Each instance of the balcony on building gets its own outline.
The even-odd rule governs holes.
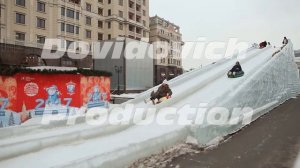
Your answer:
[[[135,14],[131,12],[129,12],[128,16],[130,20],[135,21]]]
[[[81,0],[68,0],[69,2],[74,3],[80,5],[81,4]]]
[[[129,0],[128,4],[129,2],[129,11],[135,13],[136,9],[135,8],[135,3],[131,0]]]
[[[136,4],[141,5],[142,5],[142,0],[136,0]]]
[[[136,13],[141,16],[142,14],[142,9],[141,5],[138,5],[137,3],[136,8]]]
[[[142,24],[142,20],[141,16],[136,15],[136,21],[138,24]]]
[[[129,25],[129,32],[128,32],[131,37],[132,35],[134,39],[135,38],[135,34],[136,30],[135,26],[131,25]]]

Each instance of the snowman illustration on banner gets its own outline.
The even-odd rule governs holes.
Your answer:
[[[46,91],[48,95],[48,99],[46,101],[46,105],[53,106],[53,105],[57,106],[61,104],[60,102],[60,98],[59,97],[60,93],[57,86],[55,85],[53,85],[48,88],[46,88]]]
[[[72,96],[73,94],[74,96],[75,92],[76,84],[73,82],[71,81],[66,84],[67,88],[68,95]]]
[[[100,90],[98,85],[97,85],[93,87],[93,92],[89,94],[89,97],[88,108],[99,107],[107,106],[106,105],[106,101],[105,103],[106,97],[107,97],[105,93],[102,94]]]

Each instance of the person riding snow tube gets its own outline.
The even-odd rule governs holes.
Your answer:
[[[172,91],[169,86],[166,82],[165,80],[155,93],[154,90],[151,94],[150,100],[154,105],[157,104],[158,104],[166,100],[170,99],[172,95]],[[149,101],[145,100],[145,104],[146,103]]]
[[[229,78],[235,78],[242,77],[244,75],[244,71],[243,71],[241,66],[239,62],[236,62],[236,65],[229,71],[227,75],[228,75]]]

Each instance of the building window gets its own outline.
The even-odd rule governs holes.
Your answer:
[[[109,9],[108,12],[108,16],[111,16],[111,9]]]
[[[44,36],[39,36],[38,34],[37,39],[37,43],[42,44],[46,43],[45,42],[46,37]]]
[[[123,11],[119,11],[119,17],[122,17],[123,19]]]
[[[136,17],[136,21],[140,23],[141,23],[141,17],[137,15]]]
[[[66,44],[64,40],[65,39],[61,39],[61,48],[65,48]]]
[[[91,4],[87,3],[86,4],[86,11],[92,12],[90,11],[92,11],[92,7]]]
[[[44,30],[45,26],[45,21],[46,23],[45,19],[39,18],[37,18],[37,27],[39,28],[43,28]]]
[[[75,29],[74,25],[67,24],[66,27],[66,32],[74,34],[74,27]]]
[[[79,33],[80,28],[77,26],[76,27],[76,34],[80,34]]]
[[[111,38],[111,34],[108,34],[108,40],[112,39]]]
[[[25,24],[25,14],[17,13],[16,14],[16,23],[23,24]]]
[[[123,0],[119,0],[119,5],[122,6],[123,6]]]
[[[92,23],[91,19],[93,18],[86,16],[86,25],[91,25],[91,21]]]
[[[65,23],[61,23],[61,31],[64,32],[65,30]]]
[[[25,0],[16,0],[16,5],[20,6],[24,6],[25,8]]]
[[[133,9],[134,9],[134,2],[133,2],[130,0],[129,1],[129,7]]]
[[[108,22],[108,29],[112,28],[111,27],[111,22]]]
[[[98,40],[101,41],[103,40],[103,34],[102,33],[98,33]]]
[[[147,11],[143,10],[143,16],[146,16],[146,12]]]
[[[98,0],[99,3],[103,3],[103,0]]]
[[[141,11],[141,6],[140,5],[136,5],[136,11],[142,12]]]
[[[92,35],[91,30],[86,30],[86,38],[90,38],[89,39],[91,38],[91,33]]]
[[[122,30],[123,30],[123,24],[121,23],[119,23],[119,29]]]
[[[38,1],[37,4],[37,11],[40,12],[45,12],[45,3],[40,1]]]
[[[134,20],[134,13],[130,12],[129,13],[129,18],[130,20]]]
[[[65,8],[63,7],[61,7],[61,16],[65,16]]]
[[[143,4],[145,7],[146,3],[146,0],[143,0]]]
[[[65,58],[61,60],[61,66],[65,66],[70,67],[75,65],[75,64],[72,60],[68,60]]]
[[[98,14],[102,16],[103,16],[103,9],[102,8],[98,8]]]
[[[76,19],[79,20],[79,14],[80,16],[79,12],[76,12]]]
[[[75,43],[72,41],[68,41],[67,39],[66,44],[67,42],[67,48],[70,49],[75,49]]]
[[[98,28],[103,28],[103,21],[98,21]]]
[[[136,33],[141,34],[142,34],[142,29],[137,27],[136,29]]]
[[[134,32],[135,32],[135,27],[131,25],[129,25],[129,31]]]
[[[70,9],[67,9],[67,17],[72,18],[74,19],[75,17],[75,11]]]
[[[108,4],[111,4],[111,0],[108,0]]]
[[[23,41],[25,41],[25,33],[20,32],[16,32],[16,40]]]

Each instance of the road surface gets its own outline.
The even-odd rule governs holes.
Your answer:
[[[238,133],[233,136],[226,142],[222,144],[217,148],[209,151],[202,152],[193,156],[188,155],[175,158],[169,167],[178,166],[181,168],[293,168],[295,161],[300,150],[300,96],[296,99],[292,99],[272,111]]]

